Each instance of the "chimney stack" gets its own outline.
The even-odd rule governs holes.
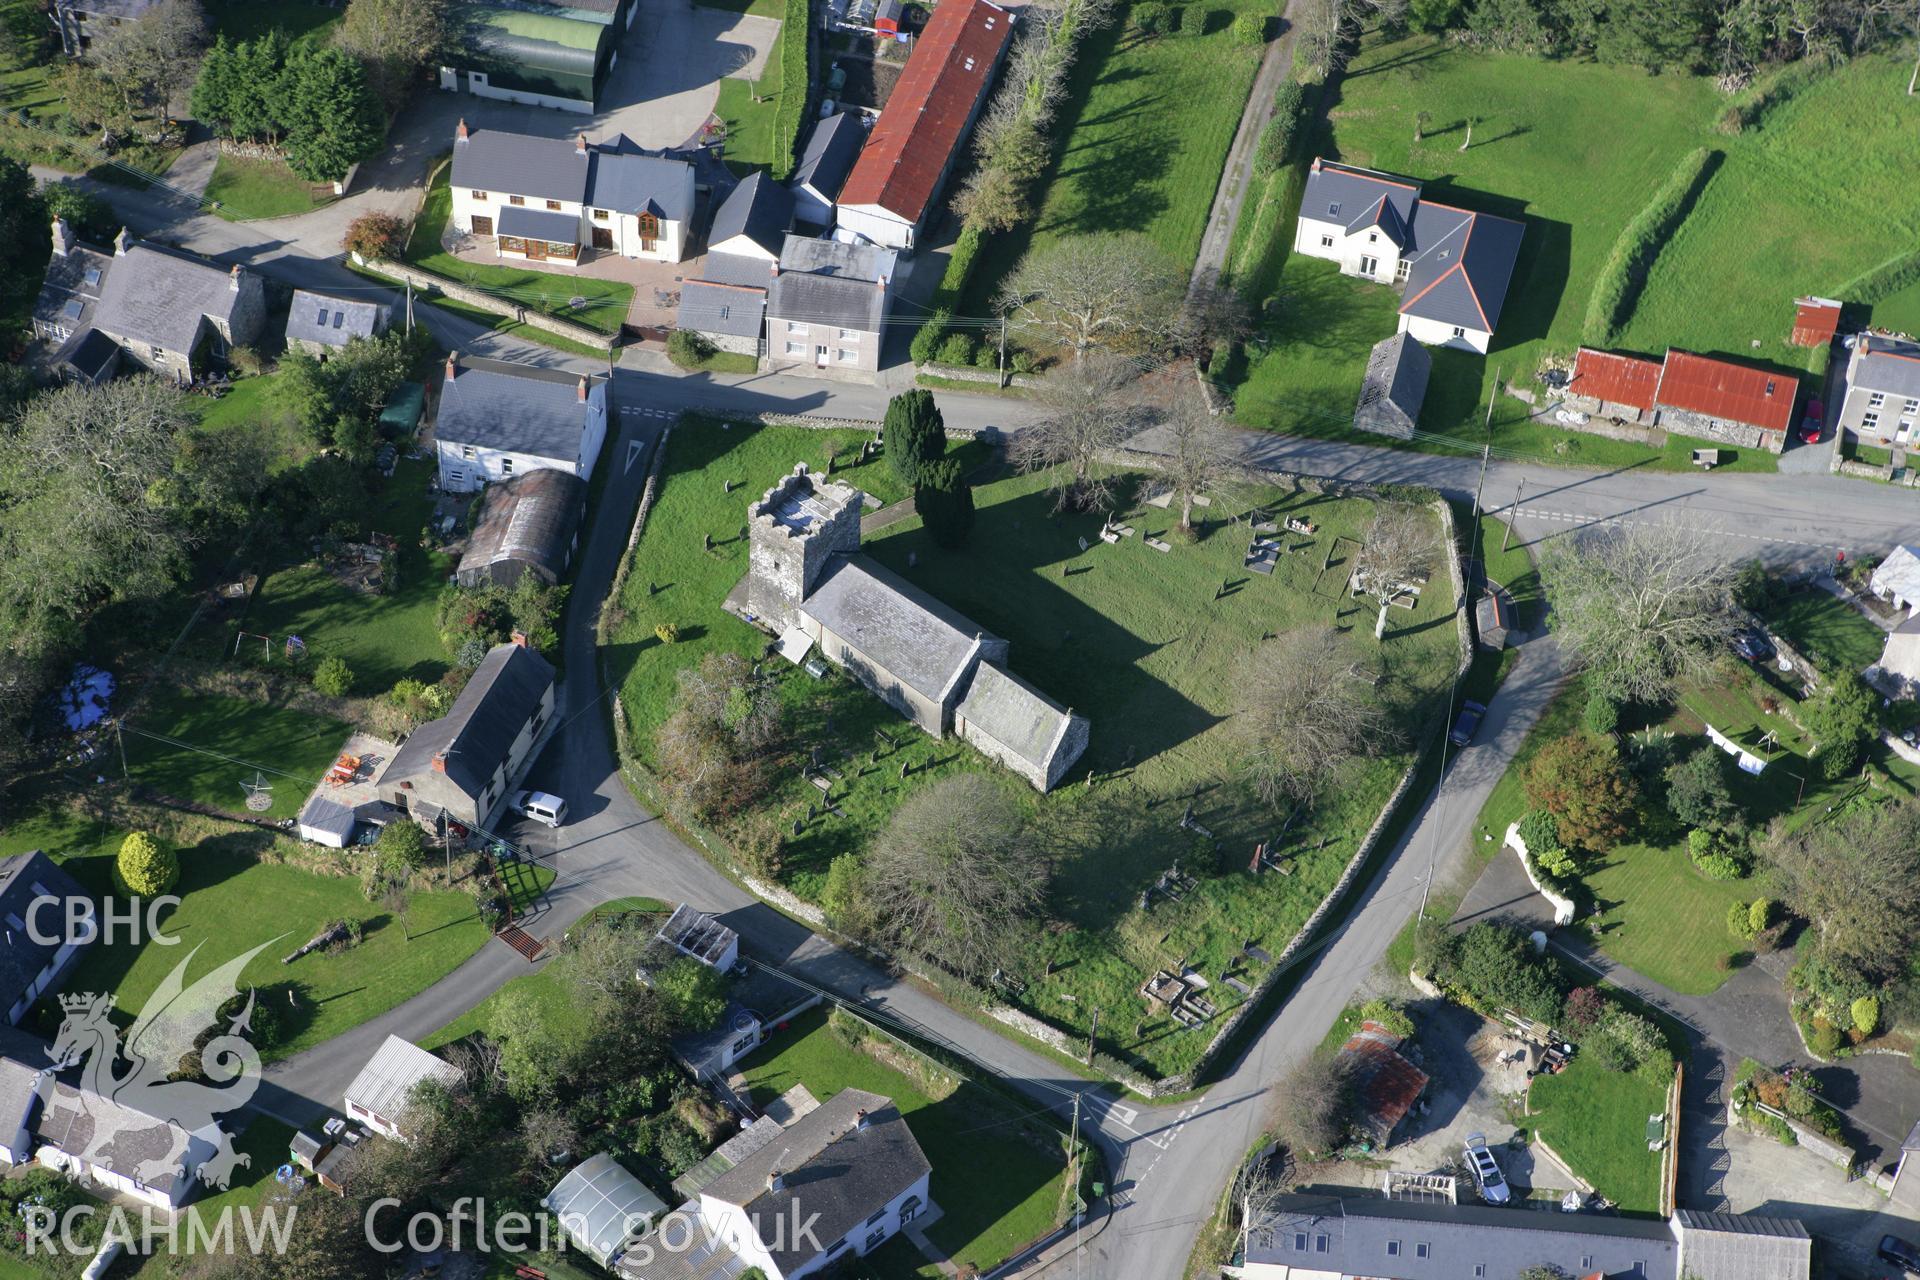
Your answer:
[[[469,138],[469,129],[463,117],[457,123],[456,136],[457,141],[464,142]]]
[[[584,402],[588,399],[589,385],[589,379],[583,374],[579,379],[577,385],[577,401]]]
[[[63,217],[55,216],[52,222],[52,251],[55,257],[64,257],[68,255],[74,243],[75,238],[70,226]]]
[[[576,145],[576,153],[583,156],[587,155],[588,149],[588,144],[584,132],[577,134]]]
[[[772,1193],[780,1193],[784,1188],[784,1178],[777,1168],[769,1172],[768,1181],[768,1190]]]
[[[240,265],[234,264],[230,271],[230,291],[237,293],[240,289],[242,272]]]
[[[456,354],[450,350],[447,356],[445,367],[445,380],[449,382],[454,380],[456,373]]]
[[[130,238],[124,225],[115,237],[114,244],[114,252],[116,257],[123,256],[127,254],[130,243]]]
[[[432,770],[443,774],[447,773],[446,760],[446,753],[437,751],[431,759],[430,766]]]
[[[864,1132],[869,1128],[870,1122],[870,1117],[868,1112],[864,1109],[860,1109],[856,1111],[855,1119],[857,1131]]]
[[[532,649],[529,636],[523,631],[516,629],[511,632],[510,637],[511,643],[521,648]]]

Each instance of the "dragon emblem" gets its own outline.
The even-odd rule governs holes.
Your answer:
[[[218,1139],[214,1153],[198,1165],[198,1176],[205,1185],[226,1190],[236,1169],[250,1165],[251,1157],[234,1149],[231,1137],[214,1118],[246,1106],[258,1088],[262,1066],[258,1052],[246,1037],[255,1003],[251,988],[244,1008],[226,1027],[198,1049],[204,1081],[171,1078],[205,1032],[217,1026],[220,1008],[238,993],[239,973],[273,938],[186,985],[186,972],[200,945],[179,962],[151,996],[123,1040],[110,1015],[115,1003],[112,995],[91,993],[60,996],[64,1019],[48,1055],[61,1070],[82,1063],[80,1108],[90,1111],[98,1098],[168,1121],[192,1135],[213,1127]],[[156,1166],[147,1161],[134,1172],[145,1182],[167,1172],[186,1176],[183,1165]],[[96,1136],[82,1158],[99,1161],[111,1138]],[[115,1072],[121,1061],[129,1065],[124,1075]]]

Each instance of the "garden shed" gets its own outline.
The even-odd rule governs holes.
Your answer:
[[[350,842],[358,820],[353,808],[323,795],[314,795],[298,815],[297,828],[300,838],[332,848],[346,848]]]

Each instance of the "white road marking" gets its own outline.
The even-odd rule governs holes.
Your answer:
[[[1539,509],[1522,504],[1516,512],[1517,518],[1533,518],[1579,524],[1627,525],[1646,523],[1659,523],[1659,521],[1645,521]],[[1803,546],[1832,550],[1841,549],[1840,545],[1745,532],[1740,530],[1709,526],[1716,535],[1778,544]]]
[[[637,459],[644,451],[645,445],[640,442],[629,442],[627,459],[622,473],[629,472]]]

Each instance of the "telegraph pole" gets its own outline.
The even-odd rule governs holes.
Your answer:
[[[406,287],[406,330],[409,335],[412,333],[414,320],[413,305],[413,291],[410,278],[405,281]]]
[[[1524,474],[1516,485],[1516,494],[1509,518],[1505,523],[1503,535],[1502,554],[1507,552],[1513,524],[1518,515],[1521,499],[1521,494],[1524,484]]]
[[[121,729],[121,720],[116,718],[114,722],[115,735],[123,770],[123,781],[130,779],[124,746],[124,740]]]
[[[1098,1006],[1094,1006],[1092,1010],[1092,1017],[1088,1040],[1086,1065],[1092,1066],[1095,1051],[1095,1041],[1100,1010]]]
[[[999,359],[999,382],[1003,390],[1006,385],[1006,317],[1004,313],[1000,318]]]

